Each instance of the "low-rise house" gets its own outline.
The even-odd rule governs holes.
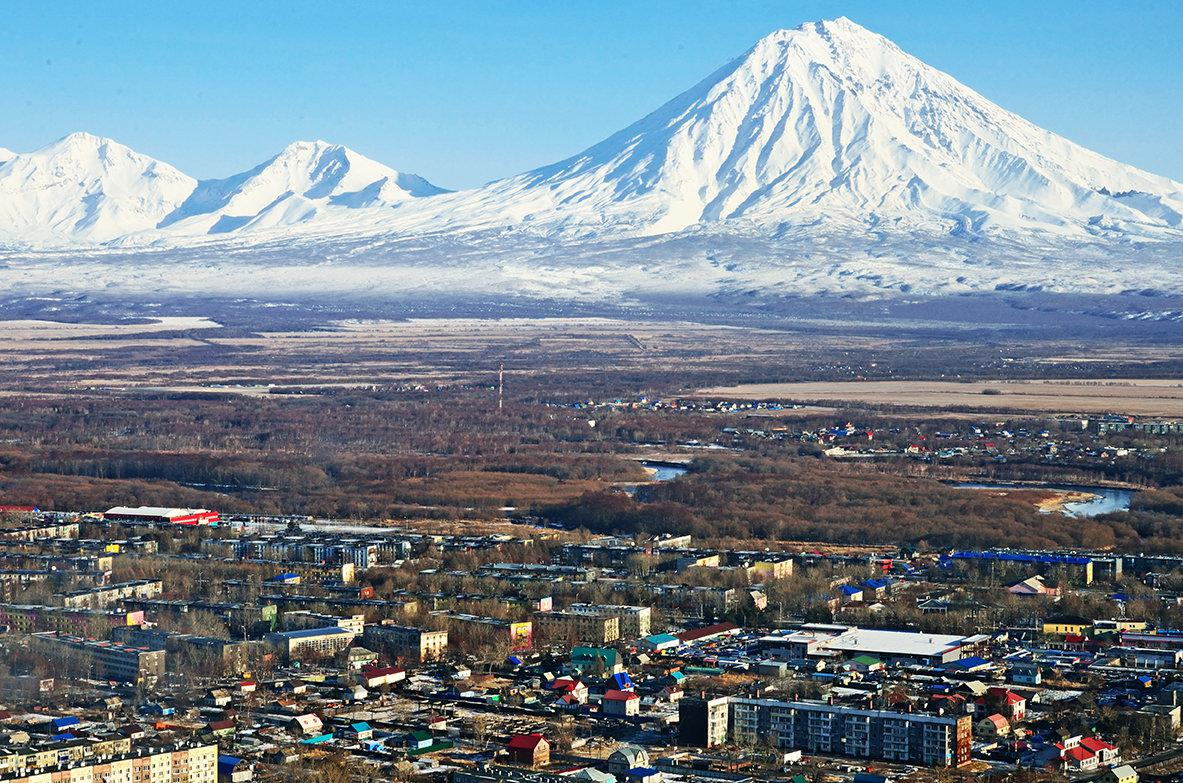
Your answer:
[[[211,689],[206,696],[205,701],[209,706],[220,707],[228,706],[231,702],[232,698],[230,692],[224,689]]]
[[[293,717],[287,724],[289,730],[296,734],[303,736],[315,736],[321,734],[323,730],[323,723],[319,716],[312,713],[306,713]]]
[[[1034,661],[1017,661],[1011,664],[1008,674],[1010,681],[1017,685],[1038,685],[1042,683],[1042,675],[1040,667],[1038,663]]]
[[[339,730],[339,734],[342,738],[356,742],[360,742],[368,740],[373,737],[374,731],[367,721],[355,721]]]
[[[975,725],[975,735],[984,740],[997,740],[1006,737],[1010,732],[1010,722],[1002,715],[997,713],[984,718]]]
[[[630,717],[639,714],[640,708],[640,697],[634,692],[615,690],[608,690],[601,701],[601,714],[622,717]]]
[[[1139,779],[1139,775],[1133,767],[1127,764],[1124,764],[1113,767],[1106,771],[1102,779],[1105,783],[1138,783]]]
[[[513,735],[506,747],[508,757],[514,762],[535,768],[546,766],[550,760],[550,744],[542,734],[537,733]]]
[[[217,778],[220,783],[244,783],[253,779],[254,766],[249,762],[234,756],[223,754],[217,757]]]
[[[1009,594],[1020,597],[1053,597],[1058,596],[1060,592],[1058,588],[1048,587],[1045,583],[1042,576],[1037,575],[1021,581],[1007,588]]]
[[[572,677],[560,677],[553,682],[550,687],[560,700],[569,705],[582,705],[588,702],[588,689],[584,683]]]
[[[649,754],[645,748],[635,745],[623,745],[615,750],[608,758],[608,772],[618,777],[622,777],[631,769],[648,766],[650,761]]]
[[[400,667],[369,666],[362,669],[360,676],[361,684],[368,689],[372,689],[397,683],[406,679],[406,671]]]

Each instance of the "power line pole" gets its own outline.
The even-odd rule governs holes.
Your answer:
[[[500,414],[503,410],[504,396],[504,364],[503,362],[499,364],[498,385],[498,411]]]

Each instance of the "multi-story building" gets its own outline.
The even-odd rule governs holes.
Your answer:
[[[67,753],[56,747],[47,748],[25,747],[0,752],[0,781],[7,783],[130,783],[216,783],[218,776],[218,748],[216,744],[200,742],[184,742],[168,745],[132,747],[129,740],[121,739],[112,744],[102,741],[75,743]]]
[[[972,717],[968,715],[947,716],[860,709],[820,702],[800,701],[795,702],[735,697],[729,699],[729,726],[731,739],[739,743],[767,743],[781,749],[799,749],[816,754],[835,754],[933,766],[960,766],[969,762],[972,742]]]
[[[754,580],[763,581],[785,578],[792,576],[794,569],[793,560],[787,556],[764,556],[753,558],[747,568],[749,574]]]
[[[334,625],[348,630],[356,635],[362,634],[365,626],[365,614],[361,613],[341,616],[303,610],[285,611],[281,618],[281,624],[285,630],[295,630],[313,628],[322,628]]]
[[[621,639],[619,617],[609,611],[605,613],[555,612],[539,612],[534,615],[534,621],[539,631],[550,641],[576,642],[590,644],[607,644]]]
[[[647,588],[660,599],[661,605],[689,609],[696,609],[704,616],[709,614],[718,615],[733,609],[737,604],[739,593],[734,587],[717,587],[705,585],[693,586],[678,584],[647,584]]]
[[[76,521],[65,522],[54,521],[0,530],[0,540],[31,542],[46,539],[75,539],[79,538],[80,524]]]
[[[42,773],[59,767],[83,764],[92,758],[125,755],[132,750],[132,739],[119,735],[88,737],[84,739],[33,741],[28,744],[0,749],[0,780],[8,780]]]
[[[287,661],[320,659],[329,657],[352,644],[356,635],[347,629],[336,626],[277,632],[268,635],[267,639]]]
[[[192,612],[206,612],[224,622],[230,634],[236,638],[255,638],[275,629],[278,617],[278,610],[276,604],[263,601],[256,603],[221,603],[217,602],[152,599],[127,599],[123,603],[126,608],[147,611],[151,616],[168,615],[175,617],[183,616]]]
[[[409,661],[420,662],[439,659],[444,656],[448,645],[448,632],[444,630],[430,630],[409,626],[385,624],[367,625],[364,630],[363,643],[369,648],[384,652],[388,655]]]
[[[531,650],[533,643],[533,624],[529,620],[517,621],[474,615],[446,610],[432,612],[432,615],[442,617],[448,622],[450,630],[450,642],[458,644],[457,637],[472,632],[490,631],[495,634],[502,637],[510,650],[517,651]]]
[[[160,579],[146,579],[120,583],[67,593],[61,596],[62,606],[69,608],[80,608],[99,609],[108,608],[126,599],[151,599],[161,596],[164,588]]]
[[[709,748],[724,744],[728,739],[730,708],[730,699],[724,696],[708,699],[704,697],[690,697],[682,699],[679,703],[679,743],[687,746]]]
[[[113,567],[114,558],[110,555],[76,555],[48,554],[41,552],[0,552],[0,562],[7,567],[41,568],[86,574],[109,574]]]
[[[591,582],[598,578],[599,573],[596,569],[560,564],[520,563],[489,563],[480,567],[477,572],[477,576],[514,581],[544,580],[550,582],[569,582],[578,583]]]
[[[170,669],[180,671],[196,663],[206,665],[222,674],[238,674],[248,669],[250,660],[250,643],[213,637],[169,632],[156,628],[147,628],[140,626],[114,628],[111,633],[112,640],[128,645],[153,649],[163,649],[169,653],[168,662]]]
[[[52,632],[34,633],[30,638],[34,645],[74,675],[113,680],[134,684],[152,684],[165,674],[166,651],[130,646],[115,642],[94,640]]]
[[[0,625],[12,632],[25,634],[43,631],[82,632],[96,636],[106,636],[106,629],[141,625],[144,621],[144,611],[128,611],[73,609],[51,606],[0,604]]]
[[[644,606],[577,604],[570,605],[568,611],[573,613],[589,615],[615,615],[618,619],[620,639],[629,640],[637,639],[650,635],[652,611],[650,607]]]

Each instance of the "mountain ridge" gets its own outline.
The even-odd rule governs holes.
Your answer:
[[[573,156],[479,187],[452,193],[327,141],[295,142],[259,166],[231,177],[200,182],[108,140],[76,133],[92,147],[124,150],[107,162],[128,164],[124,173],[98,164],[60,204],[22,211],[0,203],[0,240],[32,247],[56,242],[94,249],[176,251],[189,260],[208,252],[247,253],[264,264],[289,255],[323,264],[323,275],[343,275],[351,263],[400,270],[425,291],[463,277],[478,286],[486,279],[546,293],[571,278],[599,291],[578,264],[620,283],[613,295],[627,295],[633,279],[712,291],[839,291],[1096,290],[1183,290],[1183,184],[1106,158],[1023,119],[845,17],[772,32],[746,51],[642,118]],[[0,196],[22,197],[16,171],[32,171],[49,188],[53,166],[43,161],[47,147],[0,165]],[[494,271],[475,278],[460,263]],[[438,274],[422,277],[423,264],[433,265]],[[93,150],[81,156],[89,163],[101,161]],[[699,278],[673,281],[676,271]]]

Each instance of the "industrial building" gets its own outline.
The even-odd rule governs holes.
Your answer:
[[[206,509],[190,509],[142,506],[136,507],[116,506],[103,513],[103,518],[108,521],[127,522],[146,524],[172,524],[192,526],[216,526],[220,520],[220,513]]]
[[[946,664],[977,653],[989,640],[983,636],[964,637],[954,635],[866,629],[831,625],[807,625],[792,633],[771,635],[760,640],[760,646],[771,658],[800,661],[831,657],[853,658],[859,656],[872,656],[885,663],[933,665]]]

